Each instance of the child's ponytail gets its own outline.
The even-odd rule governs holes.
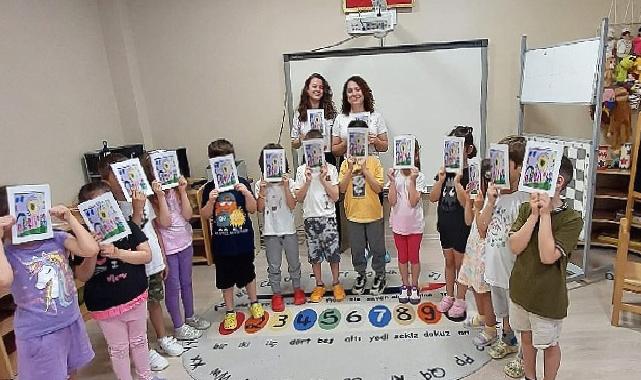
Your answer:
[[[465,151],[470,153],[467,153],[467,158],[470,159],[476,157],[477,153],[477,149],[474,143],[473,132],[473,128],[468,126],[457,126],[450,132],[449,136],[460,137],[465,137]],[[471,145],[472,149],[469,149]]]

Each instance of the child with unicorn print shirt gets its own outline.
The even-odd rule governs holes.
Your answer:
[[[99,245],[65,206],[55,206],[48,211],[52,216],[64,220],[71,228],[73,235],[63,232],[54,232],[53,238],[40,241],[12,244],[11,227],[16,221],[13,217],[9,216],[6,187],[0,188],[0,239],[4,240],[0,247],[0,288],[10,288],[15,302],[17,306],[14,319],[14,327],[16,340],[18,372],[21,380],[61,379],[73,378],[75,371],[89,363],[95,356],[80,312],[75,285],[71,269],[68,263],[69,252],[77,256],[90,257],[97,256],[99,249]]]

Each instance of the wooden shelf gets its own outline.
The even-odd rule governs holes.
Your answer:
[[[203,264],[207,265],[208,263],[207,258],[203,256],[198,256],[194,255],[192,259],[192,264]]]
[[[596,200],[597,199],[610,199],[627,201],[627,193],[623,191],[616,189],[602,188],[604,189],[598,189],[595,195]]]
[[[13,312],[5,311],[1,312],[0,313],[0,338],[4,337],[4,336],[13,331],[13,321],[14,319]]]
[[[628,169],[598,169],[596,174],[613,175],[630,175],[630,170]]]

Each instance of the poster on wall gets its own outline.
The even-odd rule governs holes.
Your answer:
[[[372,0],[343,0],[343,9],[345,13],[356,12],[373,11]],[[387,4],[388,8],[411,8],[414,4],[414,0],[387,0]]]
[[[132,194],[133,190],[142,192],[147,195],[152,195],[153,192],[140,162],[138,158],[131,159],[111,164],[111,167],[116,178],[121,187],[127,201],[132,202]]]
[[[179,164],[176,151],[158,151],[149,153],[155,177],[161,183],[163,191],[178,186],[178,182],[181,175],[180,173]]]
[[[78,205],[78,209],[86,225],[101,243],[110,243],[127,237],[131,232],[128,224],[111,192],[107,192],[96,198],[83,202]]]
[[[51,218],[49,211],[51,207],[51,194],[49,184],[39,185],[11,186],[6,188],[10,215],[14,217],[16,222],[12,227],[12,244],[18,244],[31,241],[45,240],[53,237],[53,230]]]
[[[528,141],[526,147],[525,157],[520,178],[519,187],[519,191],[534,193],[538,193],[542,192],[547,193],[550,197],[554,196],[562,158],[563,154],[563,146],[557,144]]]

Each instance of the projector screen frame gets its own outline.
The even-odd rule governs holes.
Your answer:
[[[479,49],[481,53],[480,114],[480,141],[476,144],[480,157],[485,157],[486,147],[487,97],[488,63],[487,51],[489,39],[475,39],[471,40],[464,40],[444,42],[429,42],[418,44],[401,45],[378,47],[352,48],[311,52],[283,53],[286,97],[286,108],[291,131],[291,122],[295,114],[294,95],[291,90],[290,62],[301,61],[311,59],[392,54],[401,54],[439,50],[472,48]],[[293,167],[298,167],[298,157],[296,149],[292,149]],[[388,136],[388,140],[393,141],[393,136]]]

